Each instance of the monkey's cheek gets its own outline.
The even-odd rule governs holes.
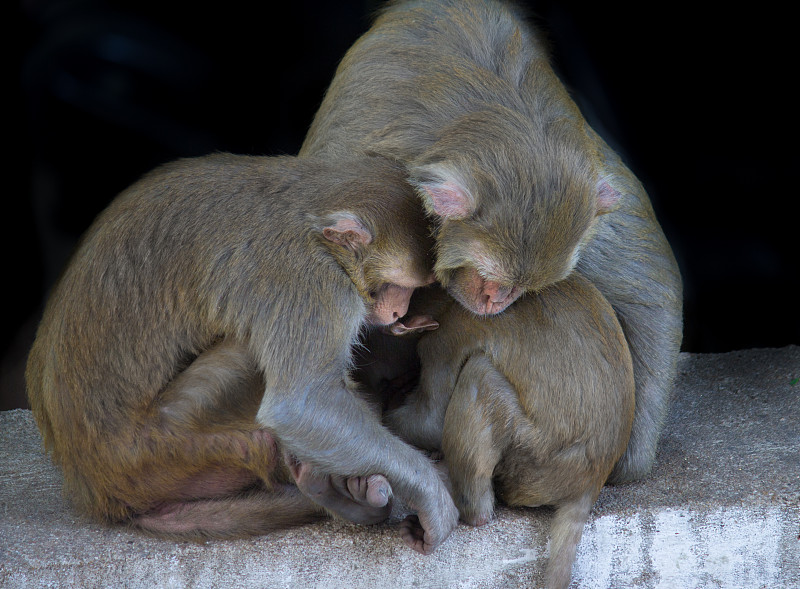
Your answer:
[[[494,314],[487,311],[487,306],[485,302],[486,297],[479,294],[466,293],[458,285],[454,283],[447,289],[449,294],[464,308],[475,314],[484,316]]]
[[[383,330],[390,329],[392,325],[399,323],[399,320],[397,320],[393,317],[388,320],[380,313],[374,310],[368,314],[366,318],[366,322],[370,325],[379,327],[383,329]]]

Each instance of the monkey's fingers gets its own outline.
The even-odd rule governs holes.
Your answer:
[[[415,515],[409,515],[400,525],[401,536],[412,549],[426,555],[430,554],[442,543],[447,539],[458,523],[458,511],[447,494],[447,503],[449,503],[446,508],[439,510],[421,510]]]
[[[364,479],[368,477],[352,477],[348,480],[341,477],[330,477],[327,493],[314,495],[313,499],[330,512],[349,521],[363,525],[374,525],[387,519],[391,514],[392,507],[391,496],[385,496],[381,490],[370,491],[369,486],[362,481],[354,481],[354,479]],[[358,495],[354,495],[348,490],[349,485],[357,490]],[[372,494],[376,497],[368,499]]]
[[[428,315],[406,317],[405,320],[399,319],[393,323],[382,327],[383,332],[391,335],[400,336],[414,334],[437,329],[440,326],[438,322]]]
[[[426,549],[425,536],[425,531],[420,523],[419,518],[415,515],[408,515],[400,524],[400,534],[402,539],[414,550],[422,554],[429,554],[432,550]]]
[[[307,495],[312,497],[323,495],[332,488],[351,501],[368,507],[381,508],[388,505],[393,495],[390,483],[383,475],[375,474],[365,477],[332,477],[313,473],[309,465],[298,461],[288,453],[284,453],[284,459],[298,487]]]

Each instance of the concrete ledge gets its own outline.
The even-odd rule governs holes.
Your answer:
[[[574,588],[747,588],[796,589],[800,587],[800,382],[800,346],[779,349],[753,350],[716,355],[682,354],[673,406],[652,476],[641,482],[605,488],[585,530],[574,572]],[[210,542],[202,545],[154,540],[123,529],[108,529],[80,519],[61,498],[61,476],[46,457],[29,410],[0,411],[0,587],[210,587],[313,588],[365,586],[443,588],[508,588],[540,584],[551,512],[547,509],[501,510],[496,520],[479,530],[462,525],[433,556],[423,557],[405,547],[392,523],[368,528],[331,521],[254,539]]]

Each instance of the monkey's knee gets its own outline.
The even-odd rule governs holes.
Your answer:
[[[186,427],[201,428],[219,424],[253,420],[264,387],[256,365],[246,348],[231,340],[225,339],[203,351],[181,372],[172,380],[159,396],[158,402],[159,418],[163,424],[175,427]]]

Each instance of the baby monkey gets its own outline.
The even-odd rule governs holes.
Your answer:
[[[479,317],[452,301],[441,290],[425,289],[412,302],[413,313],[430,313],[440,324],[439,328],[423,335],[418,344],[421,371],[419,384],[400,407],[389,411],[385,418],[390,427],[410,443],[429,450],[442,450],[449,474],[453,496],[462,520],[471,525],[483,525],[492,518],[496,494],[510,506],[555,505],[546,578],[549,588],[566,588],[569,584],[577,546],[592,506],[628,442],[634,414],[634,382],[631,355],[615,313],[600,292],[586,279],[576,273],[536,293],[528,293],[497,316]]]
[[[406,312],[413,289],[432,282],[429,237],[421,209],[400,168],[381,157],[337,158],[250,157],[222,154],[165,164],[120,194],[90,227],[50,297],[29,356],[26,375],[29,398],[46,446],[64,472],[66,491],[83,511],[102,521],[128,522],[152,533],[179,538],[229,537],[256,534],[318,518],[327,510],[364,524],[388,517],[392,492],[417,511],[424,533],[408,542],[423,553],[433,550],[457,524],[457,510],[429,458],[388,432],[350,380],[351,353],[360,331],[367,324],[394,325]]]

